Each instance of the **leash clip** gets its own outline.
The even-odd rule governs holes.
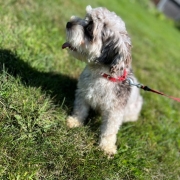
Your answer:
[[[141,88],[142,86],[142,85],[138,83],[139,84],[135,84],[132,78],[129,77],[125,80],[127,80],[130,86],[136,86],[137,88]]]
[[[156,90],[154,90],[150,88],[147,86],[145,86],[141,84],[135,84],[132,78],[129,77],[125,80],[127,80],[130,86],[137,86],[135,87],[140,88],[144,90],[145,91],[153,92],[154,93],[165,96],[178,102],[180,102],[180,98],[178,98],[171,96],[165,94]]]

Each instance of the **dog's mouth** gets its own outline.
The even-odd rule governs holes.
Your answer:
[[[68,48],[72,51],[77,51],[77,49],[70,44],[71,43],[66,42],[62,45],[62,49],[64,49]]]

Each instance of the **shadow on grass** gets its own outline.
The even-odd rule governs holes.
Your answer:
[[[25,86],[40,87],[45,93],[50,95],[53,100],[55,104],[61,104],[65,100],[64,105],[70,107],[68,106],[72,107],[73,103],[75,90],[77,81],[76,79],[73,79],[65,75],[55,73],[51,72],[40,72],[36,70],[36,69],[32,67],[26,62],[25,62],[21,59],[13,52],[9,50],[5,49],[0,49],[0,73],[2,73],[4,67],[7,72],[12,76],[16,77],[20,77],[20,78],[22,82]]]
[[[74,100],[75,98],[75,92],[77,81],[76,79],[71,78],[68,76],[51,72],[42,72],[38,71],[20,58],[13,52],[9,50],[4,49],[0,49],[0,73],[2,73],[5,66],[6,73],[7,72],[12,76],[16,78],[16,77],[20,77],[22,83],[26,86],[36,87],[38,88],[40,87],[46,94],[50,95],[50,96],[55,104],[60,106],[63,102],[63,107],[69,107],[64,109],[69,112],[66,113],[71,115]],[[91,110],[87,119],[85,123],[85,125],[89,125],[91,131],[96,132],[98,129],[100,125],[100,121],[98,119],[99,115],[96,111]],[[93,122],[92,124],[90,123]]]

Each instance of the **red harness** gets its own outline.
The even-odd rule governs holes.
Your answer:
[[[110,81],[114,82],[118,82],[125,81],[127,77],[127,72],[125,68],[123,75],[116,78],[104,73],[101,73],[101,76],[105,78]]]
[[[178,102],[180,102],[180,98],[173,97],[165,94],[156,90],[154,90],[150,88],[147,86],[146,86],[139,84],[135,84],[129,81],[129,85],[131,86],[135,86],[142,89],[146,91],[152,92],[157,94],[165,96]],[[126,80],[127,78],[128,80],[127,76],[127,72],[125,68],[123,75],[119,77],[116,78],[104,73],[101,73],[101,76],[112,82],[121,82]]]

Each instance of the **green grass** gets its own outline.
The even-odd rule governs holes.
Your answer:
[[[128,31],[131,36],[133,45],[133,68],[140,82],[174,97],[180,97],[179,66],[180,33],[173,23],[160,14],[145,0],[137,1],[133,0],[109,1],[105,0],[83,1],[68,0],[64,1],[59,0],[32,0],[28,1],[20,0],[0,0],[0,180],[21,180],[28,179],[54,180],[58,179],[71,180],[121,180],[139,179],[146,180],[171,180],[180,179],[180,104],[165,97],[146,92],[142,92],[144,99],[144,106],[138,122],[124,124],[118,134],[118,153],[113,159],[109,159],[97,148],[100,120],[99,116],[93,113],[89,118],[90,122],[84,127],[73,129],[67,129],[65,119],[72,109],[77,78],[85,65],[69,56],[66,50],[62,51],[61,46],[65,40],[65,25],[71,15],[85,16],[85,5],[91,4],[93,7],[104,6],[120,15],[126,23]]]

